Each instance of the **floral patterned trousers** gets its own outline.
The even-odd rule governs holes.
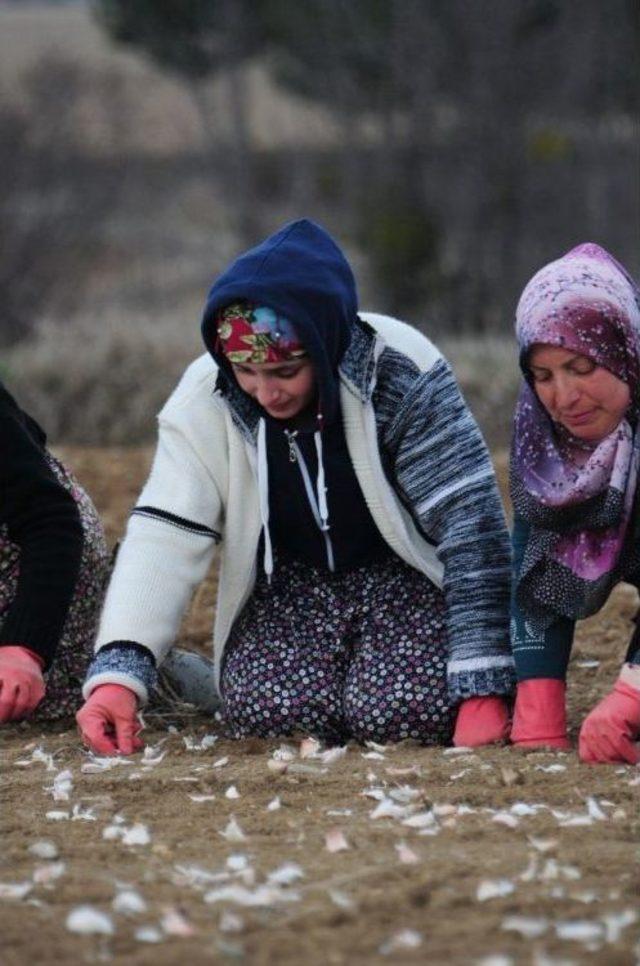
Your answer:
[[[387,558],[342,574],[331,574],[295,560],[277,558],[271,584],[262,575],[234,627],[225,656],[221,684],[225,720],[233,737],[260,736],[269,737],[308,733],[333,744],[353,737],[360,741],[390,742],[412,737],[426,744],[442,744],[450,742],[455,714],[449,703],[446,683],[447,640],[443,594],[424,576],[390,552]]]

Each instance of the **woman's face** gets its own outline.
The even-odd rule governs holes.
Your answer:
[[[280,363],[233,363],[232,369],[240,388],[255,400],[272,418],[286,420],[298,415],[310,405],[314,398],[316,390],[314,371],[311,361],[305,358],[293,361]]]
[[[559,423],[574,437],[589,442],[598,442],[614,430],[623,418],[630,404],[630,393],[627,384],[608,370],[598,365],[588,357],[569,349],[543,344],[535,344],[529,354],[528,366],[537,396],[553,420]]]

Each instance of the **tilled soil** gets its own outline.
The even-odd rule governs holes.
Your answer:
[[[232,742],[220,736],[217,722],[189,714],[147,717],[147,751],[126,761],[95,759],[82,749],[71,721],[47,728],[24,723],[0,729],[2,852],[0,858],[0,962],[6,965],[109,962],[147,964],[231,962],[292,964],[359,963],[484,963],[488,966],[639,962],[638,863],[640,767],[579,765],[576,754],[492,748],[473,751],[422,748],[411,742],[385,748],[352,746],[329,754],[301,740]],[[612,683],[624,655],[638,601],[635,589],[622,585],[597,617],[581,624],[572,661],[569,702],[573,744],[582,718]],[[149,450],[66,450],[63,455],[95,498],[113,544],[149,465]],[[206,650],[211,625],[214,572],[197,595],[181,635],[181,643]]]

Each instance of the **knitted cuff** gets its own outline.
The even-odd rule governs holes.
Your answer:
[[[105,684],[119,684],[129,688],[139,697],[142,706],[147,703],[150,692],[156,683],[157,675],[155,659],[149,650],[136,643],[123,642],[109,645],[98,652],[88,669],[87,676],[82,690],[85,700],[99,686]]]
[[[452,704],[458,704],[462,701],[472,697],[480,697],[496,695],[507,696],[512,695],[515,690],[516,682],[515,670],[513,666],[487,668],[461,671],[449,671],[447,676],[449,697]]]

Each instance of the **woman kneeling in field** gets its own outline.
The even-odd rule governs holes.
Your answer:
[[[583,244],[539,271],[527,285],[518,304],[516,324],[524,382],[517,408],[511,466],[511,489],[515,513],[514,542],[515,583],[512,610],[513,643],[519,681],[512,736],[516,745],[568,747],[565,714],[565,680],[576,620],[596,613],[621,579],[640,586],[640,515],[638,507],[640,368],[640,304],[638,290],[623,267],[598,245]],[[636,632],[628,651],[627,660],[612,691],[592,710],[580,728],[579,755],[586,762],[640,761],[634,741],[640,734],[640,641]]]
[[[92,656],[97,623],[107,577],[109,560],[102,527],[92,502],[66,468],[47,451],[45,434],[33,419],[23,412],[0,382],[0,724],[33,715],[39,720],[50,720],[73,714],[77,707],[77,695]]]
[[[508,634],[509,542],[489,456],[447,364],[428,340],[398,320],[357,312],[355,281],[343,253],[323,229],[304,219],[291,224],[239,258],[211,287],[202,332],[209,353],[191,365],[159,416],[159,443],[151,474],[131,518],[113,576],[78,719],[85,741],[100,753],[134,750],[137,707],[147,701],[195,585],[204,578],[216,543],[222,551],[211,676],[198,688],[221,694],[223,714],[231,736],[277,736],[305,731],[333,744],[351,738],[389,742],[409,737],[436,744],[458,743],[481,744],[505,738],[508,717],[504,697],[513,690],[514,674]],[[182,696],[189,700],[189,665],[207,669],[206,661],[183,654],[166,662],[167,673],[183,680]]]

